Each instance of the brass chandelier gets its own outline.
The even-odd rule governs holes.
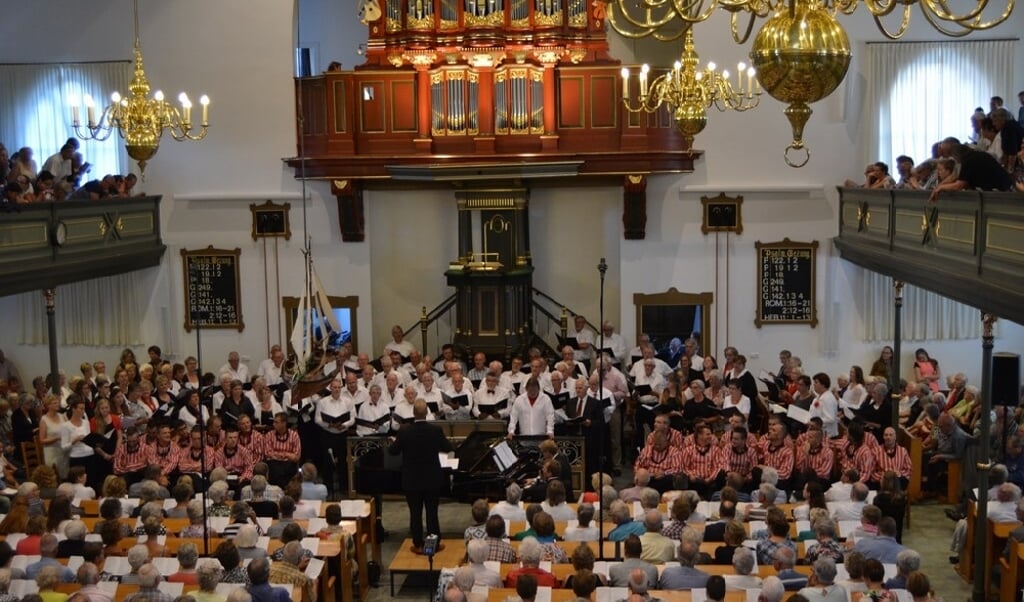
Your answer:
[[[836,16],[853,14],[861,0],[610,0],[612,10],[607,13],[612,27],[623,36],[634,39],[650,36],[660,41],[674,41],[685,35],[690,38],[692,25],[705,21],[719,8],[729,12],[732,38],[739,44],[745,44],[752,32],[756,19],[768,17],[755,37],[750,54],[757,77],[765,92],[789,106],[784,111],[791,124],[793,139],[786,149],[785,162],[793,167],[802,167],[811,156],[803,141],[803,129],[812,112],[808,105],[830,95],[845,77],[851,58],[849,38]],[[949,37],[961,37],[973,31],[990,29],[1004,22],[1012,13],[1014,0],[1005,0],[997,15],[989,9],[988,0],[973,0],[974,4],[962,13],[954,12],[947,0],[862,0],[880,31],[888,39],[899,39],[907,32],[913,5],[919,5],[926,20],[939,32]],[[889,29],[883,21],[886,17],[897,20],[895,28]],[[804,154],[791,158],[791,151]]]
[[[706,110],[713,105],[720,111],[732,110],[745,111],[758,106],[761,91],[754,68],[739,62],[737,67],[735,87],[731,84],[728,70],[717,71],[714,63],[710,61],[704,69],[698,69],[699,57],[694,46],[692,28],[686,28],[683,52],[671,71],[663,74],[648,83],[650,68],[644,63],[639,74],[639,97],[636,104],[632,103],[630,89],[630,73],[627,67],[622,69],[624,106],[632,113],[653,113],[663,105],[669,106],[677,128],[686,141],[687,145],[692,145],[695,136],[704,129],[707,119]]]
[[[115,130],[125,141],[125,147],[129,156],[137,162],[143,175],[147,162],[158,152],[160,140],[165,130],[176,140],[202,140],[206,136],[209,123],[208,118],[210,99],[205,94],[200,97],[201,117],[198,131],[193,131],[192,112],[193,105],[187,94],[183,92],[179,95],[180,110],[164,100],[164,93],[158,89],[150,98],[151,86],[145,73],[141,46],[137,0],[133,0],[133,8],[135,35],[134,46],[134,75],[129,87],[129,95],[123,98],[118,91],[112,92],[110,104],[105,107],[97,120],[95,101],[87,94],[83,99],[87,114],[87,122],[84,128],[80,122],[80,108],[77,101],[72,101],[72,123],[76,135],[82,139],[107,140]]]

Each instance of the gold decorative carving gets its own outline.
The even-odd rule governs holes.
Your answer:
[[[497,27],[503,24],[505,19],[505,15],[504,11],[498,11],[482,16],[480,16],[465,14],[464,17],[466,25],[471,28],[482,27]]]
[[[550,15],[536,14],[534,21],[536,26],[560,26],[563,22],[563,18],[562,11],[560,10]]]
[[[431,30],[434,25],[434,19],[432,15],[419,18],[415,18],[410,15],[407,19],[407,28],[411,30]]]
[[[388,18],[386,25],[386,31],[389,33],[399,32],[402,28],[401,21],[397,19]]]
[[[579,64],[586,56],[588,50],[580,48],[576,48],[568,51],[569,56],[571,64]]]
[[[401,54],[388,54],[388,60],[393,66],[397,68],[403,66],[404,60]]]
[[[546,65],[552,65],[558,62],[561,56],[565,55],[565,50],[561,48],[542,48],[534,51],[534,55],[539,62]]]

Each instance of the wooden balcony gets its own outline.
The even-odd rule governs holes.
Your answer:
[[[9,213],[0,213],[0,297],[27,291],[53,288],[62,284],[128,272],[158,265],[166,247],[162,242],[160,231],[160,195],[125,199],[68,201],[22,205]],[[67,234],[59,245],[58,229]]]
[[[936,202],[929,202],[927,192],[894,190],[840,189],[839,234],[834,240],[842,258],[871,270],[935,292],[1003,318],[1024,324],[1024,197],[1018,193],[968,191],[942,194]]]

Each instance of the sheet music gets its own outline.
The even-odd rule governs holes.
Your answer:
[[[552,587],[538,587],[537,592],[535,598],[535,602],[552,602]]]
[[[805,425],[809,422],[811,415],[809,411],[792,404],[790,404],[787,409],[786,416]]]
[[[706,602],[707,598],[706,588],[692,588],[691,591],[691,602]]]
[[[495,458],[499,468],[503,472],[516,463],[518,459],[514,452],[506,441],[503,441],[494,447]]]
[[[310,559],[304,572],[307,577],[314,580],[320,577],[321,574],[326,563],[321,559],[315,557]]]
[[[165,581],[161,581],[157,586],[158,590],[173,597],[182,596],[185,584],[180,582],[174,583]],[[116,584],[116,582],[109,582]]]
[[[596,602],[619,602],[617,601],[628,599],[629,595],[628,588],[620,587],[598,587],[596,590]]]
[[[368,504],[363,500],[341,500],[340,505],[343,518],[344,517],[352,518],[359,517],[364,517],[369,515],[369,511]]]

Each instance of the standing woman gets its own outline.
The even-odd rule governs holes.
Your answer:
[[[274,417],[279,413],[284,411],[274,396],[272,391],[269,387],[260,388],[257,394],[257,403],[253,404],[250,399],[245,405],[245,412],[251,416],[254,429],[261,433],[265,433],[271,430],[274,424]]]
[[[97,402],[94,416],[90,421],[90,431],[104,437],[104,443],[93,447],[96,454],[95,469],[92,474],[87,474],[87,482],[95,491],[97,488],[92,481],[101,481],[101,475],[113,474],[113,461],[114,455],[121,438],[121,423],[120,416],[112,415],[110,402],[106,399],[101,399]]]
[[[870,372],[870,376],[885,378],[890,387],[895,386],[895,382],[896,376],[893,371],[894,366],[893,361],[893,349],[889,346],[884,346],[878,359],[873,364]]]
[[[19,403],[15,407],[11,417],[13,442],[15,446],[15,457],[21,459],[21,444],[34,441],[38,433],[40,424],[39,419],[30,402],[28,394],[22,394],[19,398]]]
[[[187,389],[184,395],[185,399],[183,405],[177,414],[177,418],[183,421],[190,429],[195,426],[201,424],[204,428],[208,423],[210,418],[208,409],[204,406],[200,404],[200,397],[198,389]]]
[[[238,420],[242,413],[247,401],[244,395],[243,385],[240,380],[233,380],[230,385],[230,393],[223,400],[218,411],[223,423],[224,427],[233,427],[237,425]]]
[[[191,356],[186,358],[185,363],[185,371],[184,380],[181,384],[185,387],[198,391],[201,385],[200,378],[198,371],[198,360],[194,357]]]
[[[852,410],[859,410],[866,399],[867,400],[868,394],[864,384],[864,377],[862,367],[855,365],[851,367],[849,374],[849,384],[843,393],[840,401],[841,408],[848,408]]]
[[[915,376],[916,382],[927,384],[933,393],[938,392],[941,375],[938,362],[930,357],[925,349],[920,348],[915,351],[915,356],[916,360],[914,366]]]
[[[71,417],[66,421],[62,432],[61,445],[68,454],[69,458],[69,465],[83,467],[88,475],[87,484],[95,489],[102,485],[102,481],[98,479],[100,473],[95,466],[96,452],[85,440],[91,433],[90,424],[85,412],[85,402],[78,397],[71,402]],[[61,480],[66,479],[67,471],[60,475]]]
[[[171,380],[161,374],[155,378],[155,393],[154,395],[157,407],[153,414],[159,414],[170,416],[174,411],[176,400],[175,396],[171,390]]]
[[[43,458],[45,465],[55,467],[58,474],[62,479],[66,477],[69,467],[68,456],[62,445],[62,435],[67,419],[59,411],[59,400],[55,395],[49,394],[44,400],[43,405],[45,412],[40,419],[39,426],[39,441],[43,448]]]

